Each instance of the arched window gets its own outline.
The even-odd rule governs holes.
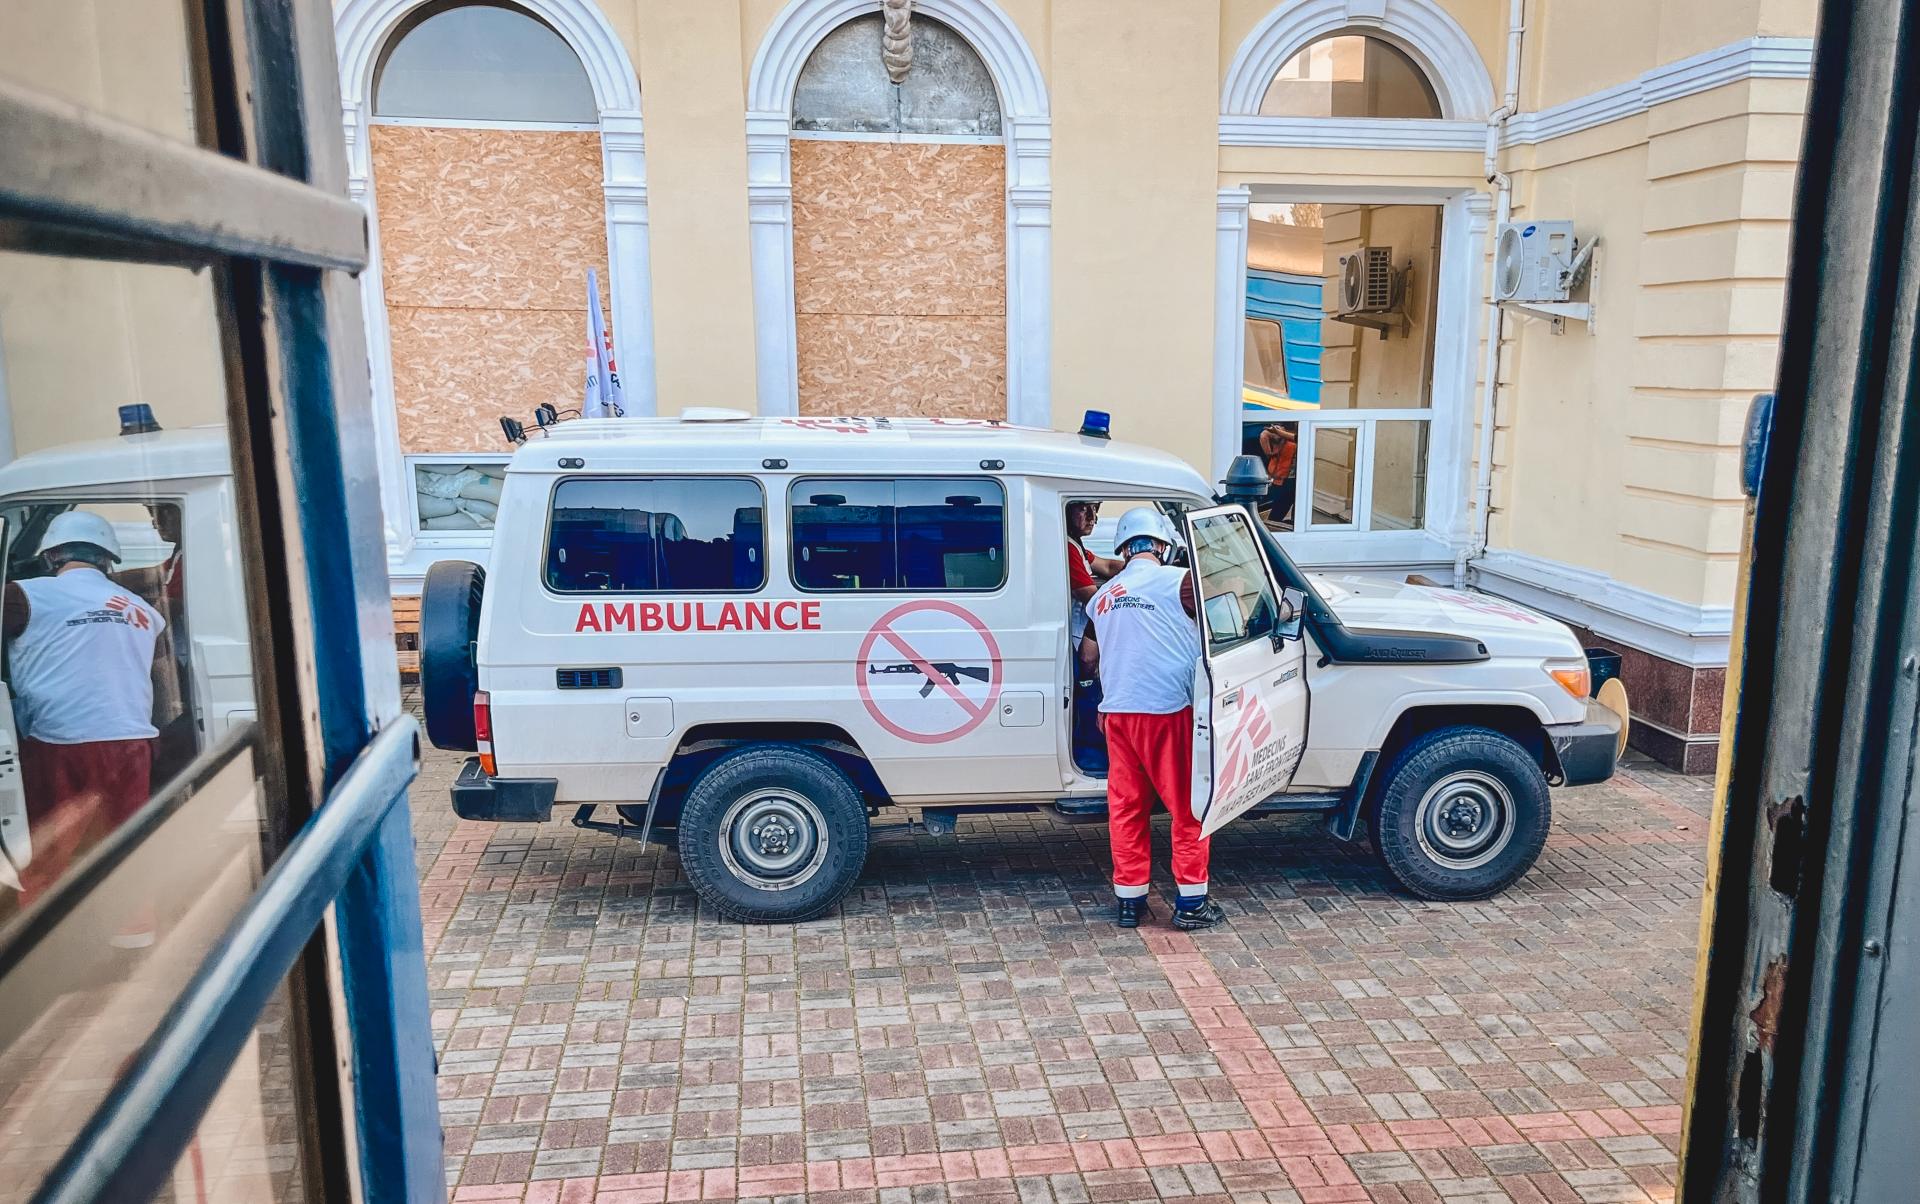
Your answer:
[[[571,47],[555,30],[520,9],[492,3],[429,6],[392,40],[377,73],[374,88],[374,113],[383,118],[541,122],[594,124],[598,119],[597,105],[587,74]]]
[[[992,75],[973,48],[953,29],[924,15],[915,15],[911,24],[911,66],[900,85],[892,84],[881,56],[883,18],[877,13],[854,18],[833,30],[817,45],[800,73],[793,100],[792,128],[796,131],[817,132],[998,136],[1002,133],[1000,105]]]
[[[1388,41],[1364,35],[1340,34],[1314,41],[1286,61],[1269,85],[1258,110],[1261,116],[1436,119],[1442,116],[1438,98],[1424,71],[1409,55]]]

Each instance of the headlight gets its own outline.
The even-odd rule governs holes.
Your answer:
[[[1583,658],[1576,661],[1567,660],[1546,662],[1545,667],[1550,677],[1575,698],[1584,702],[1589,698],[1591,685],[1590,667],[1587,661]]]

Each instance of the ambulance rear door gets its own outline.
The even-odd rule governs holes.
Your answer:
[[[1308,713],[1304,642],[1300,633],[1302,597],[1279,588],[1264,560],[1249,511],[1238,505],[1189,511],[1183,519],[1195,582],[1195,599],[1201,627],[1203,656],[1196,671],[1192,806],[1206,836],[1290,785],[1304,750]]]

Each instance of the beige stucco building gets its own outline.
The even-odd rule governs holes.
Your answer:
[[[334,10],[351,187],[372,214],[379,268],[362,280],[372,383],[386,422],[378,458],[396,591],[408,592],[435,557],[485,558],[489,471],[506,453],[496,418],[580,403],[589,268],[598,272],[630,413],[719,405],[779,415],[928,412],[1061,426],[1102,408],[1120,437],[1161,445],[1216,473],[1266,420],[1286,422],[1300,446],[1289,546],[1303,563],[1464,580],[1559,615],[1624,651],[1640,746],[1694,770],[1711,766],[1740,534],[1737,444],[1749,395],[1771,384],[1813,19],[1812,0],[1614,0],[920,0],[884,15],[881,0],[527,0],[484,6],[401,0],[337,0]],[[0,299],[0,378],[17,394],[70,386],[75,427],[106,426],[115,403],[147,399],[174,422],[218,414],[218,364],[116,321],[129,295],[190,325],[211,314],[193,277],[108,283],[99,268],[68,292],[103,371],[70,382],[74,316],[6,300],[50,293],[27,276],[67,268],[9,260]],[[0,47],[0,71],[155,127],[186,129],[180,78],[141,49],[178,33],[139,0],[27,1],[28,38]],[[1502,208],[1521,225],[1566,221],[1586,255],[1561,311],[1490,304]],[[72,435],[38,421],[10,429],[19,452]],[[1349,257],[1379,291],[1342,295]]]

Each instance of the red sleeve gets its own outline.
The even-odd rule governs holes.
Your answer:
[[[1067,548],[1069,572],[1070,590],[1093,586],[1095,582],[1086,562],[1086,556],[1075,546],[1070,541]]]
[[[17,638],[25,629],[29,615],[29,605],[24,591],[17,582],[7,582],[4,592],[3,616],[0,616],[0,625],[7,639]]]

